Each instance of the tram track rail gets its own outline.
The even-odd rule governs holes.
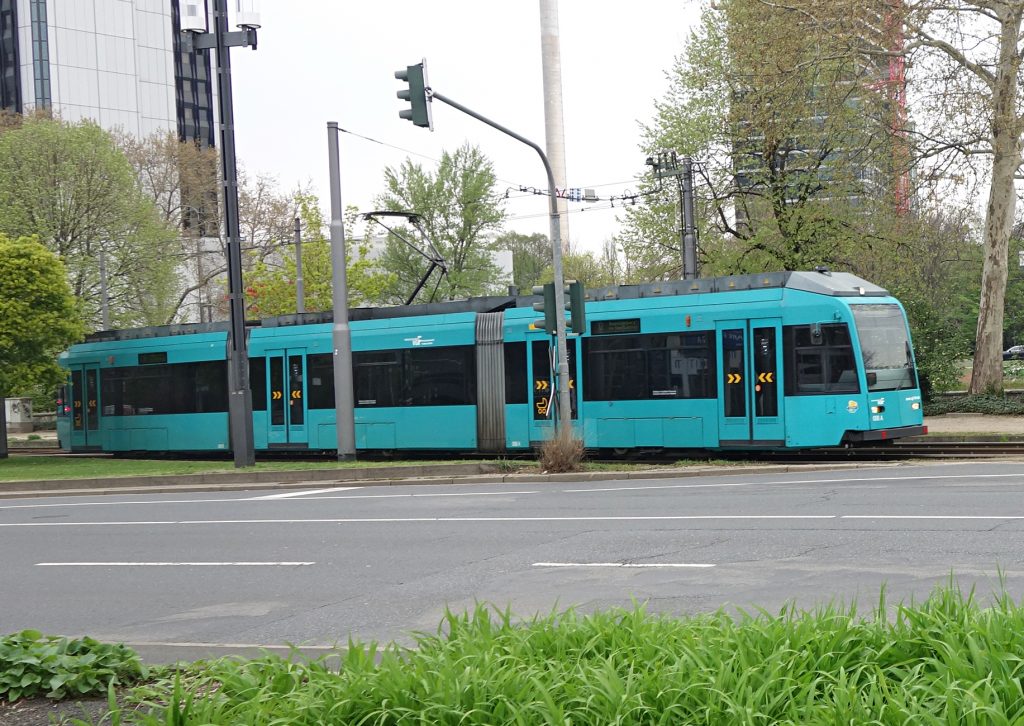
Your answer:
[[[597,453],[587,457],[589,461],[612,464],[617,463],[673,463],[683,459],[699,458],[759,461],[781,461],[814,463],[850,461],[876,461],[910,459],[951,459],[1024,458],[1024,438],[1016,440],[948,440],[907,439],[881,444],[866,444],[848,448],[812,449],[774,452],[659,450],[639,450],[624,456],[610,457]],[[67,458],[110,458],[115,456],[108,452],[65,452],[55,447],[27,447],[12,445],[7,448],[12,456],[47,456]],[[297,457],[294,451],[290,458],[297,460],[320,459],[330,457],[334,453],[305,452]],[[433,452],[423,457],[414,455],[396,457],[370,456],[373,460],[395,458],[414,460],[418,458],[443,459],[443,454]],[[493,455],[478,455],[456,452],[451,455],[462,460],[469,458],[494,458]],[[514,460],[533,460],[532,454],[522,454],[502,457]],[[158,458],[174,458],[165,455]]]

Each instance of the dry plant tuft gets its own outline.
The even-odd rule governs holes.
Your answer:
[[[573,472],[579,469],[584,456],[584,449],[583,442],[575,437],[571,431],[560,430],[554,437],[544,442],[539,449],[539,464],[544,471],[552,473]]]

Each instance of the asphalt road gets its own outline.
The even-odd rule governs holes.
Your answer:
[[[728,606],[778,608],[792,599],[801,607],[854,598],[869,611],[885,583],[890,601],[922,597],[952,574],[984,595],[999,588],[1000,571],[1012,596],[1024,595],[1024,463],[965,463],[922,466],[896,465],[838,471],[586,483],[431,486],[207,494],[52,498],[0,501],[0,633],[29,628],[131,643],[153,661],[293,643],[325,648],[355,638],[409,641],[410,631],[436,631],[446,606],[459,611],[486,601],[524,616],[572,605],[587,610],[647,601],[650,610],[690,614]]]

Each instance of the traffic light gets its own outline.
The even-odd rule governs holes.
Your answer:
[[[410,102],[410,108],[399,111],[400,118],[410,120],[417,126],[433,129],[432,124],[431,104],[427,94],[427,81],[425,59],[420,64],[412,65],[403,70],[396,71],[394,75],[398,79],[407,83],[409,88],[397,92],[397,97],[402,100]]]
[[[564,289],[565,293],[565,308],[570,311],[570,317],[567,322],[567,326],[573,333],[582,334],[585,332],[585,290],[582,282],[571,280],[566,282]]]
[[[555,303],[555,288],[553,283],[548,283],[541,286],[536,286],[532,287],[532,294],[543,296],[543,302],[538,302],[533,304],[533,309],[538,312],[544,314],[544,319],[536,321],[533,324],[535,328],[542,328],[549,334],[555,334],[557,330],[556,316],[558,313]]]

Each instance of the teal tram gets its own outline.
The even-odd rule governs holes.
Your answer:
[[[923,410],[909,331],[902,304],[883,289],[853,275],[823,271],[771,273],[613,287],[587,291],[585,333],[567,339],[573,425],[588,449],[623,452],[636,449],[777,450],[855,445],[923,434]],[[553,435],[554,339],[536,326],[535,297],[507,296],[387,308],[350,310],[357,449],[366,451],[513,452],[528,450]],[[98,332],[59,357],[69,379],[60,393],[58,430],[61,446],[68,451],[153,452],[229,451],[226,322]],[[336,450],[331,315],[316,313],[269,318],[247,326],[255,449]]]

